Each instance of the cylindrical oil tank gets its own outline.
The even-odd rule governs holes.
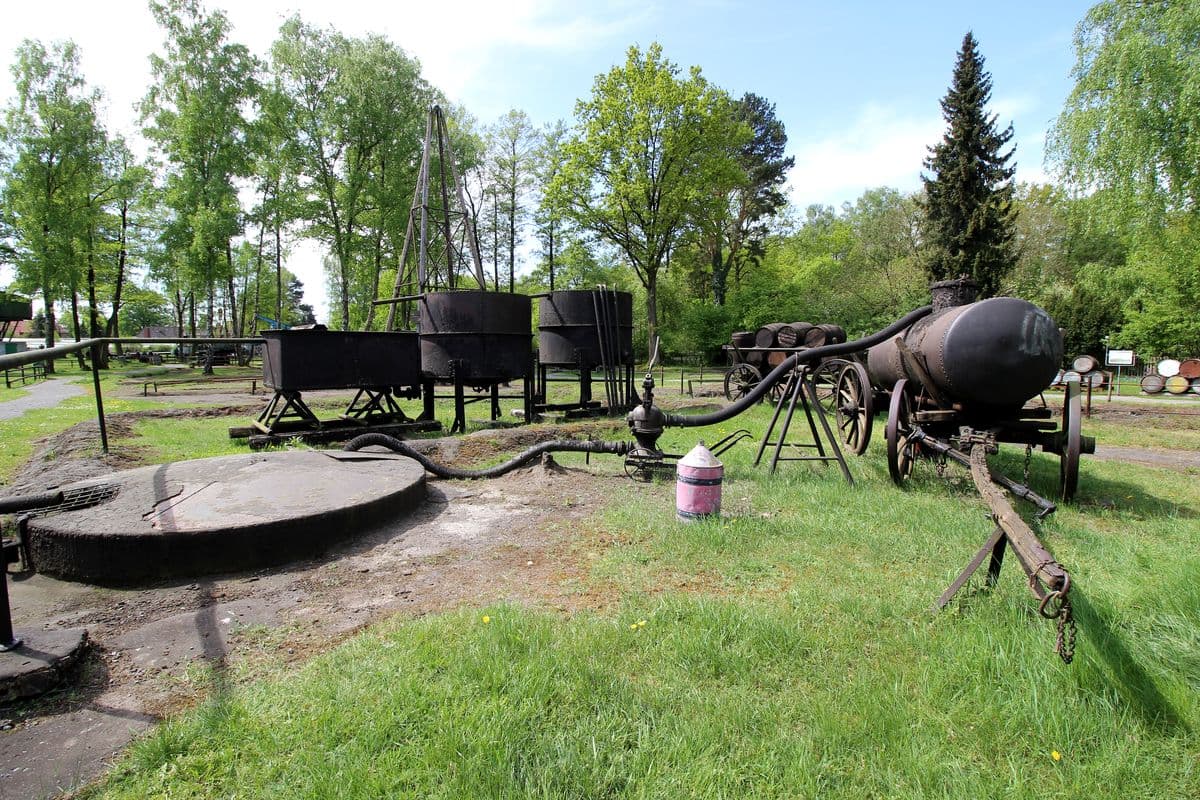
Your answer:
[[[425,293],[419,303],[419,319],[421,370],[427,376],[446,380],[458,375],[465,383],[513,380],[525,377],[532,366],[531,332],[531,299],[526,295],[473,290]]]
[[[1099,363],[1097,359],[1092,356],[1087,354],[1077,356],[1072,363],[1072,370],[1082,373],[1089,373],[1099,368]]]
[[[1159,375],[1165,378],[1173,377],[1178,374],[1181,367],[1181,362],[1175,359],[1168,358],[1158,362],[1157,367],[1157,371]]]
[[[902,336],[906,347],[920,358],[934,385],[933,389],[948,402],[973,407],[1007,408],[1018,407],[1048,387],[1056,376],[1063,354],[1062,336],[1052,318],[1041,308],[1018,298],[998,297],[935,312],[913,324]],[[892,339],[868,350],[868,369],[873,385],[888,390],[902,377],[920,381],[919,375],[908,373],[896,341]]]
[[[420,359],[417,334],[413,332],[376,332],[273,329],[259,332],[266,341],[263,353],[263,380],[265,385],[278,391],[298,391],[352,388],[374,388],[418,385],[420,381]]]
[[[631,293],[594,290],[565,290],[552,292],[539,300],[538,359],[540,364],[591,368],[603,365],[606,360],[611,365],[633,363],[633,301]]]

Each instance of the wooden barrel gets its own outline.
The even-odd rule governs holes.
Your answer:
[[[1166,379],[1165,384],[1166,391],[1175,395],[1181,395],[1187,393],[1190,387],[1191,383],[1189,379],[1179,375],[1175,375]]]
[[[795,347],[803,344],[805,335],[814,326],[806,322],[793,322],[780,329],[777,336],[777,342],[779,346],[786,347]]]
[[[1072,370],[1082,373],[1088,373],[1096,370],[1099,366],[1097,359],[1090,355],[1084,354],[1078,356],[1072,361]]]
[[[1178,374],[1191,380],[1200,379],[1200,359],[1194,359],[1181,360]]]
[[[1155,394],[1160,393],[1164,390],[1165,384],[1165,380],[1162,376],[1155,374],[1145,375],[1141,380],[1140,384],[1142,391],[1148,394]]]
[[[785,323],[778,323],[769,323],[759,328],[756,333],[755,338],[755,346],[767,348],[776,346],[778,332],[785,327]]]
[[[784,362],[788,358],[789,354],[781,351],[774,351],[767,354],[767,358],[766,360],[768,367],[773,368],[778,366]]]
[[[826,323],[815,325],[805,334],[804,345],[810,347],[817,347],[845,342],[846,338],[845,331],[838,325]]]
[[[751,347],[755,346],[756,334],[754,331],[739,331],[731,334],[731,340],[734,345],[739,348]]]

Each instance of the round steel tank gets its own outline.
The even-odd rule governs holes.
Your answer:
[[[1143,392],[1150,394],[1157,394],[1162,392],[1165,387],[1165,379],[1161,376],[1157,374],[1150,374],[1144,376],[1140,381],[1140,386]]]
[[[918,321],[902,335],[906,347],[921,358],[937,392],[949,402],[975,407],[1006,408],[1018,407],[1045,389],[1054,380],[1063,356],[1062,336],[1052,318],[1041,308],[1018,298],[998,297],[936,312]],[[873,385],[888,390],[901,378],[920,379],[917,375],[908,374],[895,338],[868,350],[868,369]]]
[[[553,292],[539,300],[538,361],[544,365],[598,367],[606,362],[611,365],[633,363],[633,299],[631,293],[593,290],[563,290]],[[613,332],[601,341],[601,330]]]
[[[425,293],[419,303],[419,321],[421,369],[426,376],[447,380],[459,376],[467,385],[476,382],[507,381],[527,377],[532,365],[531,334],[531,299],[525,295],[474,290]]]

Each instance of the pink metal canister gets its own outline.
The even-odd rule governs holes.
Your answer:
[[[691,521],[719,515],[720,511],[723,473],[724,467],[701,442],[677,463],[677,487],[676,492],[677,518],[683,521]]]

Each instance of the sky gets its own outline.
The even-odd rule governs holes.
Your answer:
[[[383,34],[421,62],[424,77],[486,125],[512,108],[525,110],[536,125],[572,119],[576,101],[590,94],[595,77],[623,61],[628,47],[661,43],[665,57],[684,68],[699,65],[707,79],[737,97],[749,91],[773,101],[788,134],[788,153],[797,161],[788,181],[792,203],[801,209],[815,202],[839,207],[878,185],[909,191],[919,188],[922,160],[944,131],[939,102],[949,84],[955,57],[966,31],[972,30],[993,80],[992,109],[1002,126],[1013,123],[1018,181],[1045,181],[1044,139],[1072,87],[1073,31],[1092,3],[1075,0],[1030,0],[946,2],[847,0],[841,2],[697,0],[686,2],[646,0],[461,0],[453,3],[367,0],[205,0],[205,7],[224,9],[233,26],[233,39],[265,56],[283,20],[296,13],[310,24],[335,27],[346,35]],[[106,96],[104,119],[110,131],[128,134],[136,129],[135,105],[150,83],[148,56],[161,50],[163,38],[143,0],[46,0],[6,4],[0,29],[0,55],[7,66],[22,39],[73,40],[80,48],[83,75]],[[294,246],[287,265],[305,283],[306,299],[327,320],[327,299],[316,246]],[[0,104],[9,105],[15,91],[7,68],[0,75]],[[12,279],[0,266],[0,288]]]

